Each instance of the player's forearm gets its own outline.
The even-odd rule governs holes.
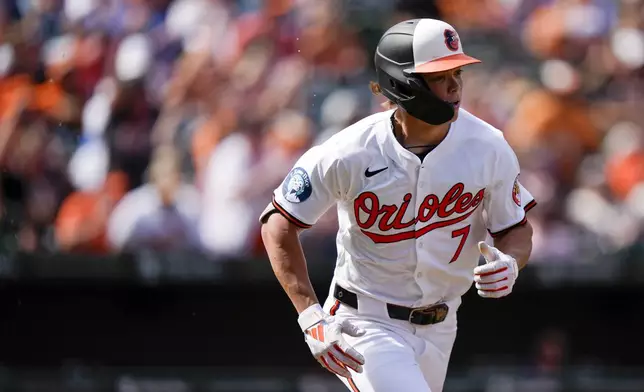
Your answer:
[[[532,249],[532,241],[533,229],[528,221],[526,224],[515,227],[494,240],[494,246],[502,252],[515,258],[520,270],[527,265]]]
[[[311,305],[319,303],[309,278],[305,257],[299,240],[298,229],[279,214],[273,214],[262,227],[262,238],[269,257],[272,268],[278,280],[292,302],[298,313],[300,313]]]

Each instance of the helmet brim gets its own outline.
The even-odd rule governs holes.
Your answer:
[[[481,61],[473,57],[460,53],[437,59],[424,63],[409,70],[410,73],[430,73],[441,72],[472,64],[481,63]]]

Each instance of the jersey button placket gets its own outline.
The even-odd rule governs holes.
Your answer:
[[[419,203],[422,203],[427,193],[426,187],[426,181],[423,180],[424,165],[420,165],[422,166],[416,168],[418,177],[417,190],[417,199]],[[417,281],[423,280],[424,273],[419,269],[423,267],[419,261],[415,277]],[[423,245],[423,239],[417,239],[416,242],[417,254],[422,253]],[[421,222],[417,222],[417,225],[421,225]],[[423,296],[426,294],[424,289],[423,292]],[[422,289],[423,285],[419,283],[419,284]],[[419,205],[416,210],[418,210]]]
[[[417,183],[416,196],[417,202],[416,211],[418,215],[420,206],[425,198],[427,192],[423,189],[426,188],[426,183],[422,177],[422,165],[419,169],[417,166]],[[421,223],[417,218],[416,224],[417,228]],[[418,241],[417,244],[418,246],[422,247],[422,241]]]

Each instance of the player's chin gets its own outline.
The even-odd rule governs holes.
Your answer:
[[[456,101],[454,102],[450,102],[454,110],[454,114],[451,120],[449,121],[453,122],[456,121],[459,115],[459,111],[461,102],[460,101]]]

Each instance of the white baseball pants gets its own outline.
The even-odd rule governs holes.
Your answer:
[[[341,303],[331,296],[325,301],[324,310],[340,319],[347,319],[356,325],[366,330],[366,334],[357,338],[344,335],[345,340],[366,358],[363,372],[359,374],[351,371],[352,379],[338,377],[352,392],[442,392],[450,356],[457,332],[457,321],[456,312],[461,302],[461,298],[448,302],[449,310],[447,318],[441,323],[425,326],[420,326],[404,321],[391,319],[387,314],[386,303],[358,294],[358,310]]]

